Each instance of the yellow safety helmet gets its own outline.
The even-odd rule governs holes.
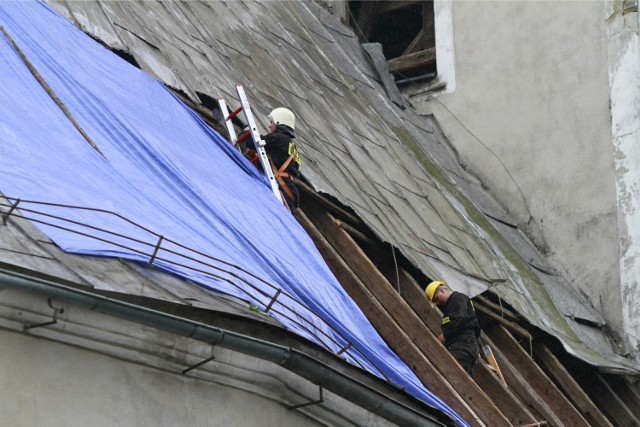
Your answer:
[[[273,121],[277,125],[284,125],[288,126],[292,129],[295,129],[295,117],[293,113],[289,109],[280,107],[273,110],[269,115],[269,119]]]
[[[430,302],[433,302],[433,297],[438,287],[442,286],[446,286],[445,282],[441,281],[433,281],[426,287],[425,292],[425,294],[427,298]]]

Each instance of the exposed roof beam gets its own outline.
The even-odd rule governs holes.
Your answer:
[[[475,304],[475,308],[478,313],[482,315],[486,315],[494,321],[500,324],[512,333],[513,333],[519,337],[524,339],[528,342],[530,342],[532,338],[529,332],[523,328],[493,312],[479,302]]]
[[[505,385],[484,361],[480,361],[474,369],[474,379],[481,387],[495,402],[499,402],[500,409],[509,419],[514,426],[519,426],[536,422],[535,416],[529,411],[527,407],[511,389]]]
[[[320,212],[313,212],[312,208],[305,207],[305,211],[300,210],[296,217],[298,221],[307,232],[332,271],[345,290],[367,316],[372,325],[393,350],[404,356],[404,360],[412,369],[416,375],[430,391],[436,395],[461,417],[466,420],[476,419],[476,416],[462,400],[454,388],[444,379],[440,373],[424,355],[419,351],[410,338],[400,330],[393,318],[370,293],[366,287],[337,251],[325,237],[326,231],[316,227],[315,222],[318,222],[318,216],[325,216],[324,225],[329,224],[328,214]],[[311,216],[314,222],[307,216]]]
[[[426,1],[418,0],[407,0],[401,1],[395,0],[397,1],[387,1],[371,2],[374,3],[379,3],[378,10],[378,14],[384,14],[395,11],[399,10],[404,9],[418,5],[422,3],[426,3]]]
[[[624,426],[635,426],[640,425],[640,420],[627,405],[627,404],[609,384],[605,380],[600,374],[590,374],[588,379],[589,381],[589,390],[594,401],[617,425]]]
[[[362,225],[362,221],[354,215],[348,212],[340,206],[317,192],[303,181],[299,179],[295,179],[296,184],[305,195],[324,206],[329,211],[340,218],[347,221],[351,225],[357,227]]]
[[[517,315],[507,308],[500,305],[494,303],[487,298],[481,295],[477,295],[473,300],[479,302],[488,308],[492,309],[496,314],[501,316],[508,320],[513,322],[517,322],[520,320]]]
[[[636,414],[636,418],[640,416],[640,395],[636,388],[629,383],[629,377],[624,377],[617,375],[608,375],[604,378],[610,386],[615,390],[617,395],[623,400],[632,413]]]
[[[536,418],[540,420],[544,420],[555,426],[565,425],[555,414],[543,397],[534,388],[530,386],[528,378],[525,378],[525,374],[520,371],[518,367],[511,363],[511,359],[505,355],[510,353],[506,348],[503,352],[498,344],[494,344],[486,334],[483,334],[483,342],[489,345],[498,363],[509,388],[525,403]]]
[[[499,409],[509,420],[513,425],[521,425],[535,422],[536,419],[523,402],[508,388],[498,378],[485,363],[481,362],[474,369],[474,380],[494,402],[499,402]],[[424,296],[423,290],[413,277],[400,267],[398,271],[399,283],[399,293],[435,335],[441,333],[441,314],[438,309],[433,308]]]
[[[551,351],[542,342],[536,342],[534,349],[534,353],[536,357],[544,367],[547,372],[555,379],[555,381],[577,408],[581,411],[592,426],[605,427],[612,427],[612,425],[591,400]]]
[[[436,60],[436,48],[431,48],[413,53],[389,60],[388,59],[389,72],[394,73],[400,73],[402,74],[419,70],[435,64]]]
[[[414,38],[408,46],[403,53],[401,57],[403,57],[412,53],[423,50],[425,48],[423,40],[424,40],[424,28],[422,28]]]
[[[524,349],[506,329],[500,325],[495,325],[492,327],[483,329],[492,339],[495,344],[499,346],[503,354],[508,354],[508,358],[511,363],[525,379],[528,387],[534,390],[548,406],[557,418],[561,421],[561,425],[568,425],[589,427],[589,424],[580,413],[534,361]],[[555,422],[549,419],[548,421],[555,425]]]
[[[379,1],[362,1],[356,22],[357,28],[357,33],[361,41],[364,42],[368,41],[369,37],[374,25],[378,13]]]
[[[486,425],[497,426],[510,426],[509,421],[499,410],[494,403],[464,371],[455,361],[445,347],[440,344],[435,336],[418,317],[361,249],[346,232],[339,227],[330,215],[317,211],[311,213],[312,219],[329,243],[341,254],[348,265],[368,292],[380,305],[382,310],[394,319],[403,335],[410,337],[414,345],[433,365],[445,378],[476,414]],[[418,360],[404,360],[410,366],[418,366]],[[401,357],[407,357],[406,353],[399,351],[399,346],[393,346]],[[430,380],[417,373],[418,377],[424,382]],[[380,325],[375,325],[377,330]]]

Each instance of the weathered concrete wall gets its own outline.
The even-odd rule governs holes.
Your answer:
[[[210,382],[197,381],[190,377],[147,367],[60,343],[0,329],[0,360],[2,360],[0,398],[0,425],[17,427],[46,426],[84,427],[89,426],[241,426],[322,425],[296,411],[292,411],[278,403],[241,390]]]
[[[454,56],[455,84],[440,94],[430,95],[415,87],[407,91],[413,104],[423,112],[434,114],[467,168],[478,176],[555,266],[584,291],[596,307],[617,328],[622,327],[618,226],[617,215],[616,174],[611,123],[606,4],[598,1],[534,2],[465,2],[443,2],[451,11],[446,15],[451,22],[436,22],[436,26],[451,26],[451,40],[439,40],[438,47],[447,45]]]
[[[616,173],[616,186],[618,202],[618,219],[620,234],[620,266],[623,321],[627,330],[634,331],[631,341],[637,346],[640,329],[640,292],[638,288],[640,273],[640,264],[638,260],[640,253],[640,85],[640,45],[638,11],[638,1],[614,1],[607,4],[607,21],[609,52],[609,72],[611,91],[612,130]]]
[[[292,425],[391,426],[389,422],[325,389],[322,403],[291,410],[290,406],[318,400],[318,386],[276,364],[230,350],[67,303],[62,300],[52,300],[14,288],[6,288],[0,284],[0,426],[226,426],[287,426]],[[56,318],[57,322],[23,331],[24,326],[51,321],[52,305],[62,310]],[[182,375],[182,371],[212,356],[212,360]]]

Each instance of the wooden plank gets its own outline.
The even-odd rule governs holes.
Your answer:
[[[512,333],[516,335],[520,338],[522,338],[530,342],[532,338],[529,332],[515,324],[496,314],[481,304],[475,304],[474,306],[477,312],[490,318],[494,321],[500,324]]]
[[[426,1],[418,0],[396,0],[392,1],[379,1],[380,4],[378,12],[380,14],[384,14],[398,10],[404,9],[406,8],[415,6],[421,3],[426,3]]]
[[[596,406],[589,397],[549,349],[542,342],[536,342],[534,346],[534,355],[539,362],[568,397],[578,410],[580,410],[587,421],[593,426],[613,427],[609,421]]]
[[[424,292],[425,284],[422,286],[403,268],[395,263],[392,257],[388,255],[383,244],[377,243],[377,245],[371,245],[370,248],[366,248],[368,257],[377,265],[379,270],[389,282],[393,284],[405,301],[409,304],[416,314],[437,337],[441,331],[441,312],[426,299]]]
[[[404,51],[401,56],[403,56],[420,51],[425,49],[424,42],[423,43],[424,37],[424,29],[421,29]]]
[[[518,315],[506,308],[494,303],[484,296],[479,295],[474,298],[474,302],[479,302],[484,305],[488,308],[494,311],[494,313],[512,322],[516,322],[520,320]]]
[[[518,426],[533,423],[537,421],[535,417],[523,402],[521,402],[517,395],[505,385],[484,361],[477,365],[474,371],[474,378],[477,383],[498,405],[501,411],[509,420],[513,425]]]
[[[295,182],[304,195],[304,197],[309,197],[311,202],[318,202],[325,208],[334,214],[347,221],[353,226],[357,226],[362,224],[362,222],[359,218],[348,212],[344,209],[320,194],[303,181],[296,179]],[[306,201],[303,197],[303,208]]]
[[[361,42],[365,42],[369,40],[370,34],[374,26],[374,24],[379,12],[379,7],[382,2],[374,1],[362,1],[356,22],[357,27],[356,32],[358,35]]]
[[[354,238],[367,245],[375,245],[376,243],[374,240],[358,230],[344,222],[340,220],[335,220],[338,226],[350,234]]]
[[[437,337],[441,332],[441,319],[442,315],[439,310],[431,305],[426,298],[424,292],[415,280],[403,269],[399,269],[400,283],[400,294],[407,303],[412,307],[414,311],[434,334]]]
[[[599,374],[594,372],[584,378],[588,387],[588,391],[595,404],[600,408],[615,425],[620,426],[640,426],[640,421],[634,413],[628,408],[626,404],[621,398]]]
[[[498,346],[491,341],[491,338],[483,334],[483,341],[490,346],[504,376],[509,388],[515,393],[526,406],[528,411],[532,413],[536,420],[549,422],[555,426],[563,426],[562,421],[557,417],[544,399],[532,388],[516,366],[514,366]]]
[[[388,280],[393,281],[397,289],[399,285],[399,293],[418,316],[436,336],[441,333],[441,319],[442,315],[438,309],[430,304],[424,294],[424,290],[412,276],[399,266],[397,272],[393,261],[389,261],[389,257],[374,257],[376,253],[382,253],[382,248],[374,246],[369,256],[374,260]],[[504,385],[494,373],[483,363],[479,363],[473,370],[473,379],[496,404],[501,412],[507,417],[512,424],[519,425],[537,421],[533,415],[514,393]],[[399,278],[399,283],[395,283]]]
[[[509,421],[499,410],[495,404],[469,376],[460,366],[445,348],[439,342],[436,337],[397,293],[391,285],[348,234],[338,227],[331,215],[317,210],[307,211],[308,216],[327,240],[344,259],[355,274],[402,329],[413,341],[418,348],[447,380],[485,424],[491,426],[510,425]],[[401,357],[405,356],[401,353],[397,354]]]
[[[589,424],[582,415],[547,376],[528,354],[502,325],[494,325],[489,328],[485,328],[485,332],[490,336],[496,345],[500,347],[501,351],[509,355],[509,360],[521,373],[526,380],[528,384],[544,401],[562,423],[568,426],[581,426],[588,427]]]
[[[423,40],[423,49],[435,47],[435,23],[434,6],[434,2],[428,1],[423,3],[422,8],[422,18],[423,26],[422,24]]]
[[[357,277],[334,248],[329,243],[300,208],[296,217],[298,221],[309,235],[333,273],[349,295],[358,305],[380,335],[395,353],[404,358],[403,359],[425,386],[460,416],[472,425],[477,426],[482,424],[474,421],[477,417],[470,409],[454,389],[442,376],[431,363],[416,347],[408,336],[402,332],[395,321],[373,297],[364,285]]]
[[[388,71],[391,73],[401,73],[399,74],[409,73],[423,69],[435,64],[436,58],[436,48],[430,48],[413,53],[388,60]]]
[[[615,390],[616,393],[625,404],[636,417],[640,417],[640,396],[623,377],[615,375],[601,375],[603,379],[607,382],[612,390]]]

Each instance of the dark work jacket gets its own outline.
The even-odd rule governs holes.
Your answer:
[[[457,340],[461,338],[477,338],[480,334],[480,330],[474,307],[472,301],[464,294],[454,291],[450,296],[446,304],[439,307],[443,313],[442,324],[442,332],[445,339],[444,344],[447,348]]]
[[[295,137],[293,129],[285,125],[278,125],[275,132],[260,136],[266,142],[265,149],[267,154],[273,162],[275,167],[279,170],[282,165],[290,156],[290,143],[292,144]],[[298,175],[298,164],[294,158],[290,163],[285,172],[295,177]],[[249,138],[247,145],[250,149],[255,149],[253,142]]]

